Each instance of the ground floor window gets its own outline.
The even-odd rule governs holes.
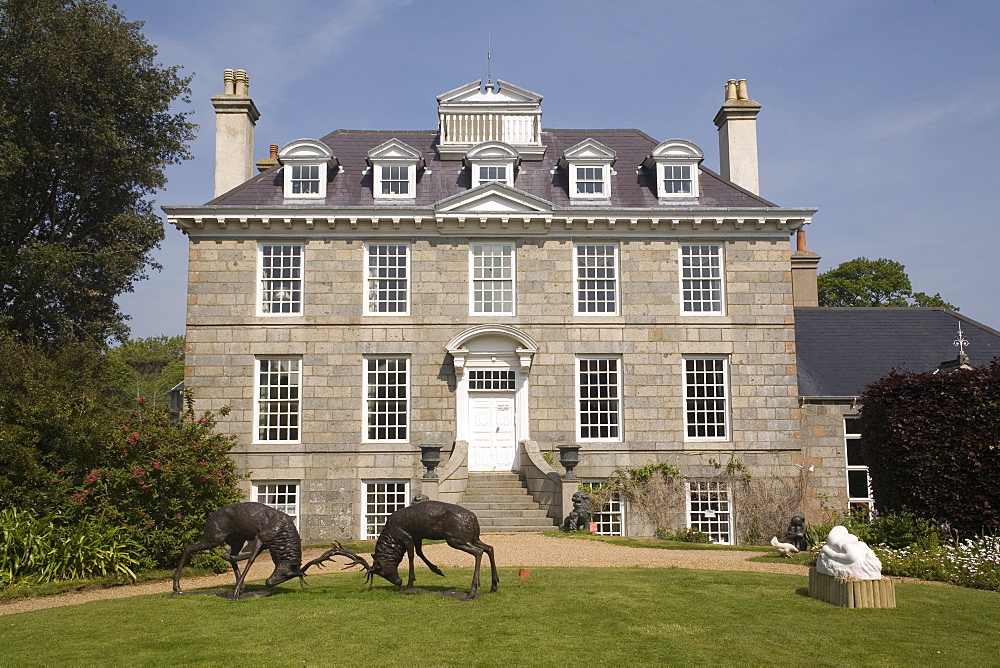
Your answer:
[[[593,509],[592,520],[597,526],[596,533],[600,535],[613,535],[624,536],[624,517],[625,507],[623,498],[620,492],[614,492],[609,500],[599,509]],[[592,491],[598,488],[602,483],[598,481],[581,483],[581,490]]]
[[[723,544],[733,544],[733,532],[732,513],[729,488],[723,483],[714,481],[690,481],[688,485],[688,527],[707,534],[713,542]]]
[[[862,447],[863,442],[859,417],[848,416],[844,418],[845,422],[846,473],[848,497],[850,508],[864,508],[870,510],[873,504],[869,471],[863,456]]]
[[[377,538],[385,524],[386,519],[395,511],[408,505],[409,493],[409,481],[376,481],[374,482],[366,482],[364,488],[365,498],[363,524],[365,530],[363,538]]]
[[[253,500],[276,509],[287,514],[294,520],[297,528],[299,523],[299,487],[297,482],[253,482]]]

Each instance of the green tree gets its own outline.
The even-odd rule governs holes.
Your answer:
[[[0,181],[0,309],[5,315],[1,325],[24,339],[51,345],[67,339],[103,342],[124,337],[128,330],[115,300],[157,266],[150,255],[163,237],[162,225],[147,197],[165,184],[164,167],[189,157],[187,147],[196,127],[171,106],[178,99],[188,102],[190,77],[181,77],[177,67],[163,67],[155,61],[156,52],[141,33],[141,22],[128,22],[121,12],[100,0],[0,0]]]
[[[183,336],[166,337],[160,336],[127,340],[120,345],[109,349],[107,355],[110,368],[109,372],[117,386],[122,390],[123,396],[128,397],[130,407],[138,398],[146,398],[151,406],[166,409],[169,403],[168,391],[184,379],[184,362],[185,340]]]
[[[920,306],[936,306],[949,308],[958,311],[957,307],[944,301],[938,293],[932,296],[919,292],[913,293],[910,280],[902,263],[882,258],[873,260],[861,257],[846,262],[818,276],[818,289],[819,305],[829,307],[871,307],[884,306],[897,307]]]

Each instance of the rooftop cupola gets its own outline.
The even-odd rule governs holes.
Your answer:
[[[721,176],[755,194],[759,194],[758,159],[756,125],[756,118],[762,105],[748,98],[746,79],[730,79],[725,86],[726,93],[724,103],[714,118],[719,134]]]
[[[462,160],[473,146],[490,141],[503,142],[513,147],[523,160],[539,160],[544,156],[545,148],[541,142],[541,104],[542,96],[504,81],[490,82],[484,85],[480,79],[438,96],[439,134],[438,152],[442,160]]]

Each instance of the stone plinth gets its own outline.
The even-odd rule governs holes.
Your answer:
[[[850,608],[896,608],[896,601],[893,581],[886,578],[878,580],[857,580],[833,577],[819,572],[813,566],[809,573],[809,596],[837,605]]]

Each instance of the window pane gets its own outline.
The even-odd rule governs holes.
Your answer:
[[[302,245],[275,245],[267,244],[260,247],[261,312],[267,314],[299,314],[302,309]]]
[[[365,530],[364,538],[377,538],[385,524],[386,519],[394,512],[408,505],[409,490],[407,482],[365,483],[365,516],[364,520]]]
[[[367,281],[369,313],[404,313],[408,311],[408,247],[404,245],[380,245],[372,244],[368,246],[368,277]]]
[[[722,313],[722,270],[721,245],[681,245],[682,308],[685,313]]]
[[[722,358],[689,358],[684,360],[685,368],[685,417],[687,437],[695,439],[704,438],[722,439],[727,437],[726,360]]]
[[[578,359],[579,418],[581,439],[599,439],[618,440],[620,436],[619,391],[619,360],[615,358],[606,359]]]
[[[368,358],[366,362],[366,439],[375,441],[390,440],[403,441],[407,439],[408,391],[408,360],[404,358]]]
[[[299,431],[300,359],[258,359],[258,394],[257,409],[258,441],[299,441]]]
[[[513,246],[509,244],[490,244],[473,244],[471,248],[472,258],[472,301],[474,313],[513,314]]]
[[[577,313],[617,313],[617,282],[616,249],[615,245],[581,245],[576,247],[577,253]]]

